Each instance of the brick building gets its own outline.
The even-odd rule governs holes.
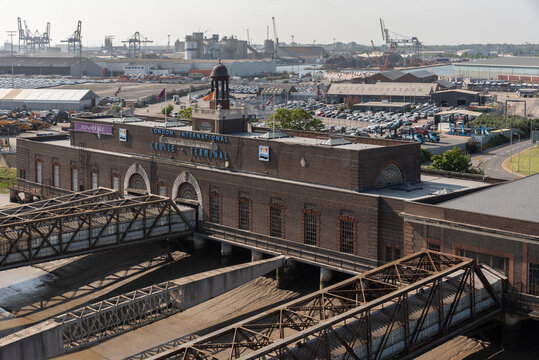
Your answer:
[[[488,254],[492,246],[487,228],[503,227],[499,230],[517,232],[528,240],[537,242],[538,224],[482,214],[471,215],[466,210],[445,208],[440,202],[490,187],[489,183],[467,179],[453,179],[438,175],[421,175],[419,143],[358,137],[332,138],[326,134],[291,131],[252,132],[248,123],[248,116],[241,109],[228,109],[228,75],[218,64],[212,78],[215,95],[208,108],[194,108],[192,124],[167,123],[131,118],[73,119],[69,135],[17,139],[18,184],[38,184],[77,191],[100,186],[114,189],[126,194],[153,193],[170,197],[179,203],[197,207],[200,224],[221,226],[231,232],[249,231],[252,235],[284,240],[358,256],[370,264],[384,263],[423,247],[439,245],[442,251],[458,252],[472,250],[479,254]],[[513,281],[523,281],[522,245],[515,246],[512,240],[498,241],[498,247],[511,255],[507,270]],[[442,226],[430,225],[439,222],[459,223],[465,221],[486,228],[487,235],[471,231],[465,232],[461,247],[447,241],[454,235]],[[13,190],[11,198],[16,199],[17,193]],[[530,257],[527,262],[539,263]]]

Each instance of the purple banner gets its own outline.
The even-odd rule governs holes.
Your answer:
[[[112,131],[113,127],[112,125],[107,125],[91,123],[75,122],[74,125],[74,130],[80,132],[91,133],[107,135],[112,135]]]

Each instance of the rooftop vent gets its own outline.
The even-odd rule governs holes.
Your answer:
[[[340,137],[336,137],[334,138],[330,138],[321,142],[320,144],[323,145],[334,146],[338,146],[343,145],[352,144],[352,142],[344,138]]]
[[[277,131],[270,131],[260,136],[259,137],[259,138],[264,139],[273,139],[286,138],[291,137],[279,130]]]
[[[124,117],[119,120],[123,123],[129,123],[142,122],[143,120],[137,117]]]

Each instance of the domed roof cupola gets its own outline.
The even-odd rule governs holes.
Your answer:
[[[219,104],[222,107],[220,108],[226,110],[230,109],[229,98],[229,76],[228,71],[225,65],[221,63],[221,59],[219,59],[219,63],[213,67],[210,77],[211,81],[210,108],[213,109],[217,109]]]
[[[227,67],[223,64],[221,63],[221,59],[219,59],[219,63],[213,67],[210,77],[213,79],[214,78],[228,78],[229,76]]]

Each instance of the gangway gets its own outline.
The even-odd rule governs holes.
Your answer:
[[[145,241],[153,241],[190,235],[196,225],[196,209],[174,203],[171,199],[155,195],[124,197],[114,191],[106,189],[97,189],[90,191],[75,193],[14,208],[3,210],[0,216],[0,270],[52,260]]]
[[[304,359],[380,359],[411,358],[456,335],[471,329],[491,319],[502,311],[502,296],[506,277],[485,266],[479,266],[471,259],[427,250],[423,250],[283,305],[165,351],[148,359]]]

